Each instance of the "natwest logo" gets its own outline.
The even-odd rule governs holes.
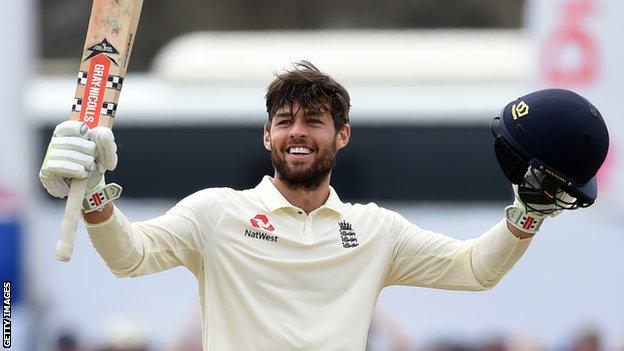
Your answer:
[[[270,222],[269,224],[269,220],[266,215],[262,214],[257,214],[256,216],[251,219],[250,220],[251,225],[255,228],[263,229],[272,232],[276,229],[275,228]]]

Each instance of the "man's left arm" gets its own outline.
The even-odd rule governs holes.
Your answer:
[[[516,227],[508,220],[507,219],[506,225],[510,232],[515,236],[520,239],[527,239],[532,237],[536,234],[535,233],[531,233],[526,231],[524,231]]]
[[[437,233],[421,229],[397,213],[391,212],[393,217],[391,233],[394,239],[394,247],[392,259],[386,280],[386,285],[409,285],[454,290],[487,290],[496,285],[521,257],[529,246],[533,235],[516,228],[504,219],[476,238],[468,240],[459,240]]]

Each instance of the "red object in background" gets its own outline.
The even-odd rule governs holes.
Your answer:
[[[559,23],[553,30],[545,42],[540,59],[543,69],[544,79],[547,84],[555,86],[566,86],[570,87],[590,85],[596,81],[600,72],[600,52],[596,35],[586,27],[586,21],[596,10],[596,0],[564,0],[562,4],[562,16]],[[578,55],[573,65],[565,61],[565,54],[574,53]]]
[[[17,211],[19,207],[18,204],[17,198],[14,193],[13,193],[6,187],[0,186],[0,215],[9,213],[13,213]]]
[[[607,191],[610,187],[611,183],[611,175],[613,174],[613,170],[616,169],[617,163],[616,165],[617,160],[616,156],[617,152],[613,144],[610,144],[608,153],[606,158],[604,162],[599,170],[597,174],[597,178],[599,194],[603,191]]]

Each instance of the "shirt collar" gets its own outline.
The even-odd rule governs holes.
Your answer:
[[[272,212],[282,208],[298,208],[293,205],[286,199],[284,197],[274,185],[270,176],[265,175],[260,183],[256,186],[256,190],[259,191],[262,200],[267,208]],[[330,185],[330,194],[324,205],[320,207],[329,209],[341,215],[343,215],[345,205],[340,199],[338,195]]]

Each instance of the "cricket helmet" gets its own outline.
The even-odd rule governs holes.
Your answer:
[[[558,209],[574,209],[580,207],[587,207],[594,203],[597,196],[596,174],[607,156],[609,141],[608,131],[602,116],[596,107],[583,97],[571,91],[563,89],[547,89],[530,93],[511,102],[504,107],[500,116],[494,118],[491,124],[496,157],[505,176],[514,184],[519,186],[519,194],[524,203],[549,203],[556,204]],[[557,193],[563,191],[575,198],[573,202],[559,203]],[[538,184],[527,184],[526,176],[528,170],[539,180]]]

